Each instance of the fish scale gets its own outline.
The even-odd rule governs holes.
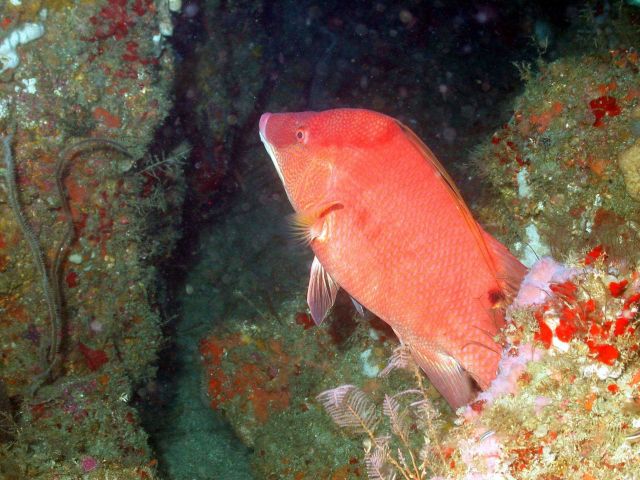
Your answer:
[[[452,407],[456,408],[472,400],[478,388],[486,389],[495,377],[501,349],[493,338],[504,324],[503,313],[494,299],[513,295],[526,270],[502,245],[483,231],[473,218],[452,181],[433,154],[405,125],[385,115],[363,109],[338,109],[321,112],[264,114],[260,121],[260,135],[281,177],[288,195],[308,236],[316,258],[312,267],[308,297],[313,319],[320,323],[333,303],[338,286],[342,287],[359,303],[388,323],[404,343],[408,344],[416,361]]]

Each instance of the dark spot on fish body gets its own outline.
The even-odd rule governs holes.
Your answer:
[[[488,298],[491,306],[493,307],[500,306],[501,303],[505,300],[505,296],[504,294],[501,290],[497,289],[492,289],[488,291]]]

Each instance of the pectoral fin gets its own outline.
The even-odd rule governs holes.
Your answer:
[[[296,213],[292,218],[291,223],[293,229],[296,235],[305,241],[305,243],[310,243],[314,240],[319,239],[325,239],[327,235],[326,226],[326,217],[330,212],[344,208],[342,204],[334,201],[335,202],[325,202],[314,208],[311,208],[305,211]]]
[[[313,320],[318,326],[324,320],[329,310],[333,305],[339,288],[339,286],[325,270],[317,258],[318,257],[314,257],[311,270],[307,296],[307,300]]]

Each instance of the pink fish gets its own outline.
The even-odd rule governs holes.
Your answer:
[[[473,218],[452,180],[432,153],[411,130],[397,120],[376,112],[359,109],[337,109],[320,112],[263,114],[259,123],[260,136],[274,164],[296,213],[296,223],[300,225],[314,253],[307,298],[312,316],[319,324],[333,304],[338,290],[341,286],[359,303],[388,323],[411,350],[414,358],[435,386],[454,409],[472,400],[479,389],[485,390],[496,376],[501,347],[494,338],[504,324],[504,301],[515,294],[526,269],[504,246],[484,231]]]

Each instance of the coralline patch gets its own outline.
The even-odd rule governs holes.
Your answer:
[[[505,350],[499,364],[499,368],[497,376],[488,389],[480,393],[474,402],[464,408],[462,414],[465,418],[470,419],[477,417],[483,409],[493,404],[496,399],[508,395],[515,395],[518,391],[518,380],[525,371],[529,362],[540,360],[543,354],[543,351],[531,344],[526,344],[516,348],[509,348]]]
[[[536,223],[532,222],[525,227],[526,243],[517,242],[514,246],[519,259],[525,266],[530,267],[534,264],[541,255],[549,255],[549,247],[541,238]]]

